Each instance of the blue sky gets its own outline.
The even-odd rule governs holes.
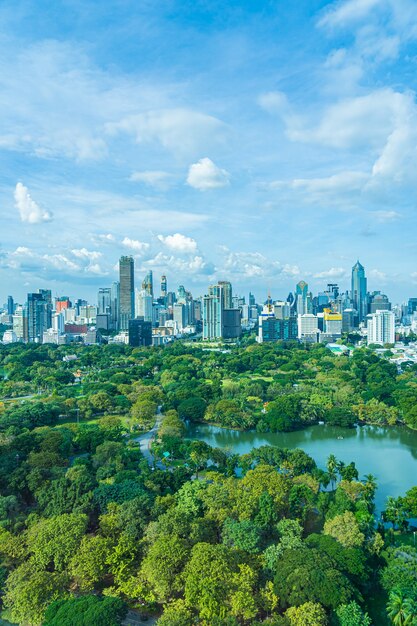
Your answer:
[[[88,3],[75,0],[25,2],[13,1],[0,4],[0,302],[11,292],[21,301],[29,290],[50,286],[55,294],[95,298],[96,287],[109,285],[117,277],[116,264],[121,253],[135,255],[138,281],[151,268],[157,280],[165,272],[172,290],[181,282],[199,296],[213,280],[230,279],[237,293],[252,291],[261,299],[269,288],[275,297],[283,297],[303,278],[318,292],[330,281],[348,288],[350,269],[358,257],[366,267],[370,289],[382,289],[396,302],[417,294],[416,198],[417,194],[417,3],[413,0],[272,1],[189,1],[125,0]]]

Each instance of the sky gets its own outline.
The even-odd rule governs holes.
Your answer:
[[[382,290],[396,303],[417,295],[417,3],[413,0],[343,0],[332,2],[313,0],[228,0],[108,0],[93,3],[80,0],[2,0],[0,10],[0,303],[9,293],[22,302],[27,292],[50,287],[54,294],[95,299],[97,289],[116,280],[118,259],[123,254],[134,255],[137,285],[150,268],[156,284],[164,273],[171,291],[181,284],[198,296],[215,280],[231,280],[235,293],[282,298],[303,278],[315,293],[333,281],[348,289],[351,267],[358,258],[366,268],[369,290]]]

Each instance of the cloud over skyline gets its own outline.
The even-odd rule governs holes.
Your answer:
[[[138,275],[149,267],[168,275],[172,286],[190,283],[201,294],[211,279],[231,279],[237,292],[254,291],[261,298],[269,287],[276,297],[284,297],[301,277],[320,291],[328,280],[337,280],[347,289],[351,264],[359,257],[369,272],[371,290],[382,286],[393,300],[412,296],[417,260],[416,232],[417,92],[415,45],[417,38],[417,8],[414,0],[324,0],[281,7],[271,4],[261,7],[244,0],[237,11],[234,6],[194,5],[178,0],[174,16],[165,4],[125,2],[122,10],[112,11],[102,3],[92,13],[79,3],[56,2],[55,19],[39,20],[39,8],[23,0],[1,4],[5,37],[0,40],[0,184],[1,230],[0,275],[3,301],[10,291],[23,300],[27,288],[36,289],[52,279],[56,292],[69,291],[94,299],[94,289],[117,278],[117,259],[122,253],[135,256]],[[51,7],[41,0],[46,17]]]

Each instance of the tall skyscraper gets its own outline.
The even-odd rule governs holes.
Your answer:
[[[218,285],[222,287],[223,301],[223,308],[226,309],[231,309],[232,307],[232,286],[230,282],[228,281],[220,281],[219,280]]]
[[[43,334],[52,324],[52,318],[48,326],[50,312],[49,309],[49,302],[44,297],[43,293],[37,292],[39,293],[29,293],[27,299],[28,340],[30,342],[35,342],[42,343]]]
[[[296,298],[295,296],[296,303],[296,307],[298,315],[303,315],[308,313],[308,306],[307,302],[308,290],[308,284],[302,280],[296,286]]]
[[[153,274],[152,270],[149,270],[144,279],[142,282],[142,290],[144,290],[147,294],[152,296],[152,298],[154,294],[153,289]]]
[[[14,314],[14,301],[13,297],[9,295],[8,297],[7,304],[7,313],[10,317],[11,316]]]
[[[353,307],[358,313],[358,318],[360,322],[365,319],[367,312],[367,281],[364,268],[358,260],[352,269],[351,290],[351,296]]]
[[[213,285],[209,287],[209,293],[203,297],[203,305],[202,309],[203,323],[203,339],[206,340],[219,339],[222,337],[223,319],[223,300],[222,287],[219,285]]]
[[[111,319],[112,327],[115,329],[119,328],[120,303],[120,283],[117,281],[113,281],[111,288]]]
[[[119,309],[120,313],[119,322],[119,329],[123,331],[128,331],[129,327],[129,320],[134,319],[134,259],[130,256],[121,256],[119,263],[119,279],[120,286]]]
[[[97,301],[98,307],[97,313],[100,315],[110,314],[111,310],[111,288],[99,288]]]
[[[164,298],[167,296],[167,279],[165,275],[162,275],[161,278],[161,283],[160,287],[161,291],[161,297]]]

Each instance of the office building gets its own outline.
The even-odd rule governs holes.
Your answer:
[[[146,275],[143,281],[142,282],[142,290],[143,290],[149,295],[153,298],[154,293],[153,288],[153,274],[152,270],[149,270]]]
[[[379,310],[391,310],[391,303],[386,295],[381,293],[380,291],[376,291],[369,295],[369,300],[368,313],[372,314]]]
[[[300,340],[307,341],[317,342],[319,329],[318,324],[318,317],[312,314],[305,313],[307,314],[297,315],[298,331],[298,337]]]
[[[62,310],[67,309],[71,307],[71,303],[68,297],[64,296],[55,299],[55,311],[59,314]]]
[[[382,311],[377,311],[373,314],[368,315],[367,327],[368,333],[368,344],[378,344],[382,345],[395,343],[395,315],[392,311],[386,310],[380,310]]]
[[[268,317],[262,320],[262,325],[259,326],[260,331],[258,335],[258,343],[268,342],[296,340],[298,337],[298,331],[297,318],[293,316],[286,319],[272,317]]]
[[[11,316],[14,314],[14,301],[13,297],[9,295],[7,301],[7,313],[10,317]]]
[[[167,279],[165,275],[162,275],[161,278],[161,283],[160,287],[161,291],[161,296],[162,298],[166,298],[167,294]]]
[[[296,286],[296,298],[295,298],[297,314],[302,315],[308,313],[308,306],[307,302],[308,290],[308,284],[304,281],[300,281]]]
[[[219,281],[218,284],[222,289],[223,309],[231,309],[233,308],[232,301],[232,286],[230,282],[228,281]]]
[[[229,309],[223,309],[223,320],[222,335],[223,339],[228,340],[232,340],[240,338],[242,332],[241,319],[241,312],[239,308],[235,309],[231,308]]]
[[[130,256],[121,256],[119,263],[119,329],[126,332],[129,328],[129,320],[134,318],[134,259]]]
[[[153,322],[153,298],[151,294],[144,289],[140,290],[136,290],[135,295],[135,317],[142,318],[146,321]]]
[[[324,326],[323,330],[327,335],[331,335],[336,337],[341,336],[342,332],[342,314],[335,312],[328,308],[325,308],[323,312]]]
[[[103,315],[110,314],[111,310],[111,287],[105,288],[100,288],[98,292],[97,303],[97,315]]]
[[[349,308],[351,309],[344,309],[342,313],[342,333],[349,333],[355,330],[358,326],[358,315],[356,310]]]
[[[128,337],[129,345],[133,347],[139,347],[148,346],[152,345],[152,323],[139,318],[129,320]]]
[[[209,294],[204,296],[202,301],[203,327],[203,339],[206,340],[222,339],[223,313],[223,306],[222,289],[219,285],[209,287]]]
[[[51,305],[48,298],[48,294],[46,294],[46,300],[45,298],[45,294],[40,291],[37,293],[29,293],[27,299],[28,341],[33,342],[42,343],[43,335],[44,331],[51,327],[52,323],[51,310]]]
[[[351,298],[353,307],[358,313],[359,322],[361,322],[365,319],[367,312],[367,281],[364,268],[358,260],[352,269],[351,286]]]

